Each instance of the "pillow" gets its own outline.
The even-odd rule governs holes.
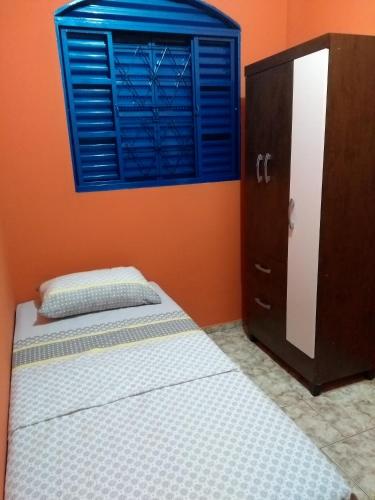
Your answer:
[[[115,268],[76,273],[55,278],[42,284],[39,289],[42,302],[38,312],[43,316],[51,319],[62,318],[75,315],[112,309],[162,303],[160,297],[139,271],[133,267],[120,267]]]

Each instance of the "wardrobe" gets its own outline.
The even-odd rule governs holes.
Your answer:
[[[246,67],[246,160],[243,191],[243,313],[246,331],[250,339],[263,345],[306,383],[313,395],[318,395],[325,384],[353,379],[358,374],[373,379],[375,371],[375,36],[327,34]]]

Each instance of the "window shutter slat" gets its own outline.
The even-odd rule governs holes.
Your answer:
[[[70,30],[63,30],[62,35],[66,85],[69,98],[70,123],[73,133],[75,163],[75,172],[78,186],[82,187],[93,184],[120,181],[121,177],[117,148],[116,130],[108,45],[108,37],[106,33],[95,33]]]
[[[233,55],[233,40],[199,38],[196,43],[197,60],[196,64],[199,98],[199,136],[198,140],[201,176],[208,179],[226,174],[230,177],[235,177],[237,169],[237,141],[238,121],[235,84],[236,80],[235,71],[235,63]]]

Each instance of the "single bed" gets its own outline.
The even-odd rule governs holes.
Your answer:
[[[34,302],[18,305],[14,347],[8,457],[6,487],[6,499],[156,499],[175,499],[344,500],[350,498],[350,490],[335,468],[283,412],[247,378],[176,303],[154,284],[162,300],[160,304],[114,310],[61,320],[41,323]]]

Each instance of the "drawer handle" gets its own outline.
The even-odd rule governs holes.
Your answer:
[[[264,167],[265,181],[267,185],[271,180],[271,178],[268,174],[268,161],[272,159],[272,155],[268,153],[265,156],[264,165]]]
[[[257,182],[260,183],[262,182],[263,178],[260,174],[260,162],[263,161],[264,158],[262,154],[258,154],[256,165],[256,170]]]
[[[257,297],[253,300],[255,300],[255,303],[264,309],[269,310],[271,310],[271,305],[267,304],[262,301]]]
[[[266,274],[271,274],[271,269],[267,268],[264,267],[259,264],[255,264],[255,267],[257,270]]]

